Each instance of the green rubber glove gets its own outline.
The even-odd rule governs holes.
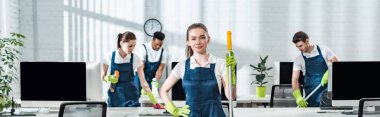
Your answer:
[[[328,71],[326,71],[323,76],[321,82],[322,86],[325,86],[328,82],[328,75],[329,75]]]
[[[236,85],[236,76],[235,71],[236,67],[235,69],[236,63],[236,61],[234,57],[234,53],[231,51],[230,50],[231,56],[228,55],[230,54],[226,54],[226,62],[227,68],[231,66],[232,66],[231,68],[232,72],[231,70],[232,78],[232,83],[231,81],[232,85]],[[228,79],[227,82],[228,84]]]
[[[144,89],[141,89],[141,93],[142,95],[146,95],[146,93]]]
[[[152,104],[155,104],[153,105],[157,104],[157,101],[152,93],[153,92],[147,92],[147,96],[148,96]]]
[[[189,107],[190,106],[186,105],[181,108],[177,108],[173,103],[174,102],[169,101],[171,102],[165,103],[165,109],[175,117],[181,116],[184,117],[188,117],[188,116],[190,113]]]
[[[118,82],[118,78],[117,78],[113,75],[107,75],[104,80],[107,82],[110,82],[114,84]]]
[[[297,90],[294,90],[293,94],[296,100],[297,105],[302,108],[308,107],[307,106],[308,104],[306,100],[303,98],[299,89],[295,89]]]

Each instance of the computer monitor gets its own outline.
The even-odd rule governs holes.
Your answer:
[[[292,84],[292,80],[293,66],[293,62],[280,62],[279,65],[279,84]],[[300,73],[299,82],[300,85],[304,85],[304,78],[302,70]]]
[[[346,61],[342,62],[333,62],[332,67],[332,106],[358,106],[360,98],[376,98],[380,97],[380,93],[378,93],[378,89],[380,89],[380,82],[378,82],[380,77],[379,74],[380,69],[376,69],[380,66],[380,61]],[[372,103],[375,105],[380,105],[378,104]]]
[[[22,107],[59,107],[60,103],[64,101],[86,101],[86,62],[21,62],[20,67],[20,74],[21,96],[21,103]]]
[[[179,80],[172,88],[172,100],[175,101],[184,101],[186,96],[182,86],[182,80]],[[221,92],[222,100],[228,100],[224,92],[225,92],[224,89],[223,85],[221,88]],[[174,68],[178,62],[172,62],[171,67],[172,65],[172,69],[174,69]],[[235,68],[235,72],[236,74],[236,70]]]

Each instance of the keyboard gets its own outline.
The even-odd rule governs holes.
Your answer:
[[[159,113],[151,114],[147,113],[143,114],[145,113],[140,113],[139,116],[174,116],[172,114],[168,113]]]
[[[320,110],[353,110],[353,107],[351,106],[335,106],[331,107],[320,107]]]

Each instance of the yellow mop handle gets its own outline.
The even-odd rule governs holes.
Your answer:
[[[228,80],[231,82],[228,82],[229,92],[229,110],[230,114],[229,112],[229,117],[233,117],[233,108],[232,110],[233,106],[232,101],[233,100],[232,95],[232,66],[229,66],[228,69]],[[232,56],[231,52],[232,54],[232,39],[231,37],[232,33],[231,31],[227,31],[227,44],[228,56],[230,57]]]
[[[232,50],[232,44],[231,31],[227,31],[227,50],[230,51]]]

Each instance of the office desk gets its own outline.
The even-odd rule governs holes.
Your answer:
[[[322,111],[317,108],[234,108],[234,113],[235,117],[355,117],[358,115],[347,115],[341,114],[342,110],[330,111],[324,111],[328,113],[317,113]],[[126,107],[128,108],[122,107],[115,107],[111,108],[108,108],[107,115],[107,117],[135,117],[139,116],[140,113],[147,114],[159,114],[165,111],[164,109],[159,109],[161,110],[154,109],[151,107],[140,107],[134,108]],[[37,117],[57,117],[59,113],[51,113],[43,114],[39,113],[38,112]]]
[[[347,115],[341,114],[342,110],[338,110],[332,111],[333,110],[326,111],[322,111],[318,108],[234,108],[234,113],[235,117],[357,117],[357,115]],[[327,112],[325,113],[317,113],[319,112]]]
[[[108,108],[107,113],[107,117],[138,117],[140,113],[147,114],[159,114],[164,112],[166,110],[162,109],[153,109],[153,107],[138,107],[134,108],[130,107],[111,107],[113,108]],[[57,117],[58,115],[58,113],[37,113],[37,117]],[[12,117],[14,117],[13,115]],[[23,117],[25,117],[24,115]],[[155,117],[157,117],[156,115]]]

